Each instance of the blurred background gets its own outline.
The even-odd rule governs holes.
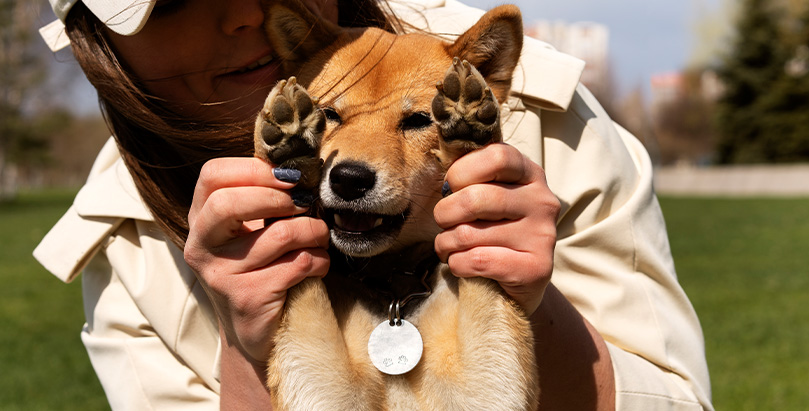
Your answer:
[[[658,189],[661,193],[702,191],[759,190],[806,194],[809,185],[795,179],[800,165],[809,159],[809,17],[806,0],[613,0],[608,2],[596,0],[514,0],[523,9],[526,34],[546,42],[587,62],[583,80],[615,119],[643,141],[659,170]],[[45,1],[0,0],[2,43],[0,83],[0,198],[12,197],[20,189],[48,186],[75,186],[83,180],[97,148],[107,133],[97,107],[96,96],[68,52],[50,53],[35,31],[54,18]],[[756,185],[747,173],[750,168],[729,165],[783,165],[767,168],[781,183]],[[468,4],[486,9],[498,4],[500,0],[468,0]]]
[[[809,272],[805,248],[809,241],[809,0],[516,0],[524,15],[526,33],[587,62],[583,80],[614,118],[644,142],[655,164],[655,185],[666,217],[678,274],[702,321],[717,410],[805,410],[809,404],[809,319],[805,307],[809,299]],[[106,409],[103,395],[78,338],[82,322],[80,287],[61,285],[34,261],[30,252],[67,207],[88,173],[92,160],[109,134],[98,109],[95,95],[68,50],[52,54],[37,35],[37,29],[55,19],[45,1],[0,0],[0,279],[8,285],[0,288],[0,370],[0,409]],[[467,4],[486,9],[503,2],[499,0],[463,0]]]

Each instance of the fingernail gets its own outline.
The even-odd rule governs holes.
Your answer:
[[[441,191],[442,197],[446,197],[451,194],[452,194],[452,191],[447,180],[443,184]]]
[[[288,168],[274,168],[273,171],[275,178],[281,181],[289,183],[296,183],[300,180],[301,176],[301,171],[296,169]]]
[[[313,203],[315,198],[314,194],[308,190],[295,190],[290,193],[293,202],[296,206],[304,208],[310,207]]]

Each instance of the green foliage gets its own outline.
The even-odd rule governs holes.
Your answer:
[[[736,29],[737,33],[735,41],[718,72],[726,90],[718,104],[717,125],[721,136],[717,150],[717,160],[721,163],[750,163],[809,161],[809,73],[791,70],[802,49],[809,44],[809,38],[798,33],[809,31],[809,18],[798,19],[775,7],[771,0],[743,0]]]
[[[672,249],[680,281],[699,315],[705,336],[707,356],[712,380],[714,404],[718,410],[804,410],[809,402],[809,357],[805,354],[809,343],[809,317],[806,313],[806,303],[809,299],[809,278],[806,274],[806,245],[809,241],[809,199],[737,199],[663,198],[661,202],[666,217]]]
[[[98,410],[109,409],[103,392],[78,335],[84,320],[80,284],[65,285],[45,271],[32,257],[33,248],[70,205],[76,191],[51,191],[42,193],[23,193],[13,202],[0,202],[0,278],[4,285],[0,289],[0,370],[0,410]]]
[[[36,38],[36,22],[39,14],[40,4],[13,0],[0,0],[0,199],[13,192],[15,187],[6,187],[6,175],[12,164],[24,163],[33,159],[40,160],[47,149],[47,140],[35,132],[28,117],[23,112],[33,89],[42,84],[45,79],[46,65],[42,56],[37,54],[33,42]]]
[[[50,163],[49,152],[51,145],[51,136],[70,126],[73,120],[72,116],[63,110],[48,111],[26,116],[21,114],[18,110],[11,108],[0,115],[6,115],[5,120],[0,123],[0,133],[4,133],[7,137],[5,148],[8,160],[23,168],[41,167]]]

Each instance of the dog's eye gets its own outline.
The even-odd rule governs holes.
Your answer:
[[[400,128],[404,131],[422,129],[432,125],[433,122],[431,117],[428,113],[424,112],[418,112],[407,115],[405,118],[403,118],[400,124]]]
[[[334,108],[330,107],[324,107],[326,108],[322,108],[322,110],[325,116],[328,121],[332,121],[340,123],[342,123],[342,120],[340,116]]]

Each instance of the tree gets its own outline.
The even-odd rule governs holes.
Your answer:
[[[681,89],[675,97],[661,103],[655,111],[655,132],[659,146],[661,164],[667,165],[679,163],[692,164],[705,164],[710,162],[715,153],[715,131],[713,125],[713,118],[715,110],[715,103],[706,94],[705,85],[707,72],[699,69],[689,69],[682,74],[683,82]]]
[[[718,71],[726,91],[719,102],[717,120],[721,136],[718,149],[718,161],[724,163],[791,162],[809,161],[809,6],[804,2],[777,0],[743,0],[735,42],[723,65]]]
[[[23,154],[29,155],[31,150],[40,151],[46,145],[45,138],[32,130],[23,109],[32,89],[43,82],[45,77],[45,64],[32,45],[32,41],[37,40],[36,29],[40,8],[39,3],[13,0],[0,0],[0,199],[14,195],[15,185],[11,171],[15,169],[15,164]]]
[[[736,30],[736,39],[718,74],[724,85],[725,90],[718,103],[718,128],[721,136],[717,149],[717,159],[720,163],[741,162],[755,162],[762,150],[758,146],[763,129],[756,114],[758,98],[772,85],[779,76],[779,58],[773,51],[773,44],[779,36],[775,20],[766,0],[743,0]]]
[[[769,143],[774,153],[773,161],[784,162],[804,161],[809,160],[809,6],[805,6],[801,16],[794,24],[786,25],[793,29],[786,33],[786,47],[788,59],[784,67],[784,73],[767,93],[761,97],[760,105],[762,110],[769,114],[762,120],[765,129],[770,131]]]

